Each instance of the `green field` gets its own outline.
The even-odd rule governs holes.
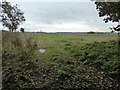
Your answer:
[[[44,47],[46,48],[50,46],[51,47],[58,47],[58,46],[60,47],[65,45],[66,44],[71,44],[73,46],[78,46],[88,43],[99,42],[103,42],[113,40],[117,40],[118,36],[117,38],[117,34],[31,34],[30,37],[39,42],[40,47]]]
[[[120,74],[118,56],[117,34],[49,34],[41,33],[37,34],[29,33],[23,33],[25,34],[20,34],[21,36],[17,39],[4,38],[3,46],[3,74],[5,74],[3,78],[3,86],[6,88],[20,87],[21,88],[25,87],[25,88],[29,87],[33,88],[37,87],[41,89],[45,89],[49,90],[50,88],[59,90],[70,89],[91,90],[117,90],[119,85],[118,84],[119,72]],[[41,53],[40,54],[39,49],[46,49],[45,53]],[[13,83],[12,85],[8,85],[7,83]],[[17,76],[17,79],[13,78]],[[10,78],[7,81],[6,78]],[[10,79],[11,76],[15,76],[11,78]],[[6,72],[9,72],[10,76],[8,73]],[[17,82],[18,84],[14,83]],[[11,70],[12,73],[10,73]],[[11,52],[12,49],[12,54]]]
[[[49,55],[49,54],[54,53],[61,53],[61,57],[71,57],[70,52],[70,50],[65,49],[69,47],[73,49],[77,49],[77,50],[83,46],[87,44],[89,44],[97,42],[101,42],[105,43],[103,42],[115,41],[113,40],[117,41],[118,37],[118,35],[116,34],[31,34],[30,36],[33,40],[37,41],[38,45],[38,48],[45,48],[46,50],[46,51],[45,55],[48,55],[48,56],[45,56],[45,58],[48,58]]]

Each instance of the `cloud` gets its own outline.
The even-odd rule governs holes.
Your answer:
[[[93,22],[95,21],[99,21],[99,18],[96,10],[95,9],[95,5],[92,3],[65,3],[61,2],[63,3],[39,3],[33,2],[35,3],[22,3],[21,6],[22,10],[24,10],[26,19],[30,21],[30,20],[35,22],[44,23],[50,23],[48,24],[56,23],[67,22],[71,22],[86,21],[86,22],[93,21]]]
[[[72,32],[89,31],[107,31],[109,26],[113,25],[111,23],[105,24],[102,19],[103,19],[98,16],[98,13],[95,8],[95,4],[92,2],[17,2],[19,6],[22,11],[24,11],[25,19],[26,17],[26,22],[21,25],[20,27],[24,27],[27,29],[25,30],[34,31],[39,31],[41,30],[47,32]],[[14,5],[16,2],[13,2]],[[15,0],[17,1],[19,0]]]
[[[50,32],[84,32],[95,31],[96,32],[101,31],[99,27],[98,29],[98,27],[89,25],[87,22],[79,22],[73,23],[75,22],[71,23],[73,22],[67,23],[63,23],[49,24],[45,23],[47,24],[41,24],[34,22],[28,21],[28,22],[23,24],[21,27],[24,27],[27,32],[28,30],[32,32],[34,31],[35,32],[39,31]]]

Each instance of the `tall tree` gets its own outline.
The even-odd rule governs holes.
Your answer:
[[[3,0],[0,6],[1,10],[1,14],[0,14],[2,25],[3,23],[3,26],[7,27],[11,32],[15,31],[18,27],[20,24],[21,23],[26,20],[25,19],[25,18],[23,14],[24,14],[19,8],[18,10],[18,5],[17,4],[12,6],[10,3],[11,2],[8,2],[4,0]]]

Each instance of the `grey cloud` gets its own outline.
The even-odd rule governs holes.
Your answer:
[[[56,22],[60,20],[67,21],[84,21],[89,19],[96,18],[93,13],[94,13],[95,9],[94,10],[94,5],[92,6],[93,3],[84,3],[86,2],[82,3],[84,2],[80,3],[38,3],[34,2],[34,3],[29,2],[29,3],[24,4],[26,3],[23,4],[28,6],[23,6],[25,10],[25,13],[27,18],[32,20],[35,21],[47,23],[48,21],[48,23],[52,22],[50,23]],[[91,6],[93,7],[90,7]],[[89,7],[91,8],[88,8]]]
[[[107,27],[111,25],[109,24],[105,24],[102,19],[103,18],[99,18],[98,13],[95,8],[95,4],[91,2],[58,2],[60,3],[56,2],[23,2],[19,3],[19,4],[21,8],[25,13],[25,16],[28,21],[31,21],[36,22],[42,24],[46,23],[47,24],[66,23],[72,23],[81,22],[85,22],[89,25],[94,26],[101,28]]]

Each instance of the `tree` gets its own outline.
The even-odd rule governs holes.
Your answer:
[[[2,25],[8,28],[10,32],[11,31],[12,32],[16,30],[20,24],[21,23],[24,21],[25,21],[25,17],[22,15],[24,14],[19,8],[18,10],[18,5],[17,4],[13,6],[9,3],[11,2],[8,2],[4,0],[3,2],[2,0],[2,5],[1,3],[0,8],[2,9],[1,12],[1,16],[0,14]]]
[[[113,1],[118,1],[118,2],[106,2],[111,0],[102,0],[105,1],[105,2],[99,2],[97,0],[94,0],[96,5],[96,8],[98,11],[99,12],[99,17],[104,17],[104,19],[103,19],[105,21],[106,24],[108,21],[112,21],[112,22],[118,22],[120,18],[120,1],[117,0],[113,0]],[[93,1],[93,0],[92,0]]]
[[[21,28],[20,31],[24,33],[24,28]]]
[[[120,0],[111,0],[113,2],[109,2],[110,0],[102,0],[102,2],[100,2],[97,0],[93,0],[91,1],[95,1],[96,6],[96,10],[97,9],[99,13],[99,17],[104,17],[104,19],[103,19],[105,22],[106,23],[109,21],[115,22],[119,22],[118,26],[117,27],[113,27],[112,29],[118,32],[118,38],[119,36],[118,41],[119,47],[120,45],[120,35],[119,37],[120,33],[119,35],[120,31]]]

